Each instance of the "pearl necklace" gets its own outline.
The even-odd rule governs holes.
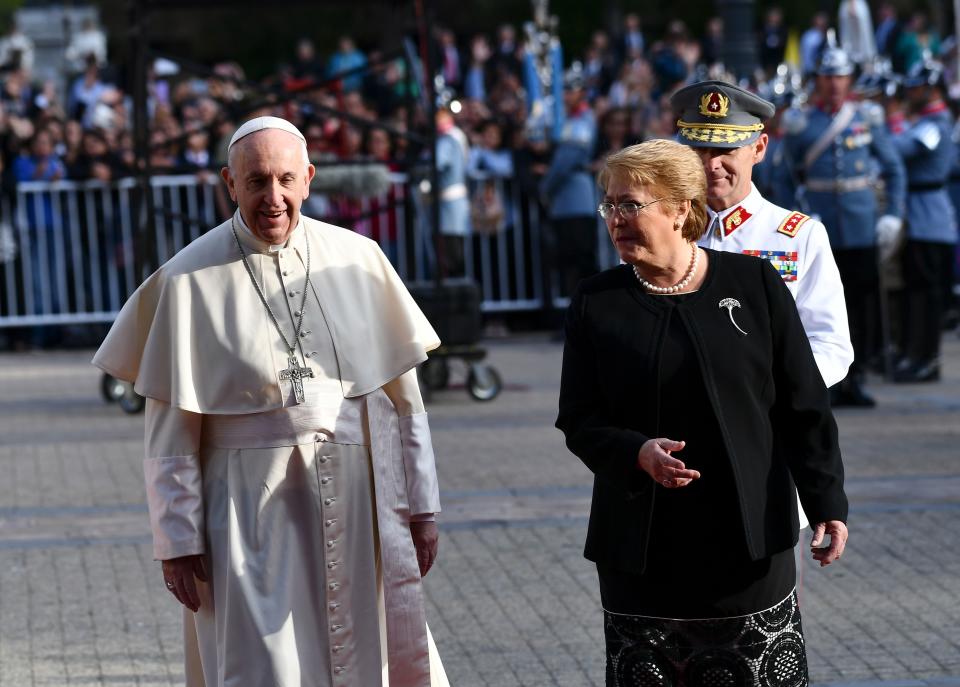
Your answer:
[[[688,285],[695,275],[697,268],[699,253],[698,247],[694,243],[692,253],[692,257],[689,268],[681,280],[672,286],[666,287],[657,286],[646,280],[640,274],[639,269],[635,264],[633,267],[634,274],[640,285],[645,289],[654,293],[664,294],[677,293],[681,291]]]

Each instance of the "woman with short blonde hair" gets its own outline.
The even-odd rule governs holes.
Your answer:
[[[843,488],[843,467],[827,394],[790,293],[773,266],[758,258],[697,247],[707,224],[704,171],[696,152],[671,140],[653,140],[611,154],[598,177],[604,195],[598,210],[624,264],[582,281],[568,309],[558,420],[569,447],[596,475],[585,556],[597,564],[605,621],[608,685],[807,685],[806,655],[796,599],[793,549],[799,535],[795,488],[812,522],[835,522],[828,546],[812,549],[813,558],[825,566],[841,556],[846,539],[847,500]]]

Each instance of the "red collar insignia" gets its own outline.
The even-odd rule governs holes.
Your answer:
[[[937,100],[928,104],[921,109],[919,113],[920,116],[927,116],[941,112],[947,109],[947,105],[941,100]]]
[[[752,216],[743,206],[739,206],[728,214],[723,221],[724,232],[724,236],[728,236]]]

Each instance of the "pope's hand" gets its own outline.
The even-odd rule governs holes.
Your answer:
[[[425,576],[432,566],[437,557],[439,538],[439,531],[435,521],[410,522],[410,530],[416,553],[421,576]]]
[[[162,561],[163,579],[168,590],[185,606],[195,613],[200,607],[201,603],[196,583],[196,578],[206,583],[208,579],[202,555],[191,555]]]
[[[821,567],[828,565],[832,562],[839,559],[844,551],[846,542],[848,538],[848,531],[844,522],[837,520],[833,520],[819,523],[814,526],[813,535],[811,542],[812,557],[819,562]],[[830,535],[830,542],[828,546],[823,546],[825,533]]]
[[[687,486],[694,480],[701,478],[698,470],[686,469],[685,464],[671,455],[675,451],[681,451],[685,446],[685,442],[664,438],[657,438],[646,441],[642,446],[638,454],[637,465],[646,472],[659,484],[667,488],[675,488]]]

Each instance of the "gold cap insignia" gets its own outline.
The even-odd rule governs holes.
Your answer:
[[[701,96],[699,111],[703,116],[720,118],[727,116],[729,107],[729,98],[718,92],[711,92]]]

